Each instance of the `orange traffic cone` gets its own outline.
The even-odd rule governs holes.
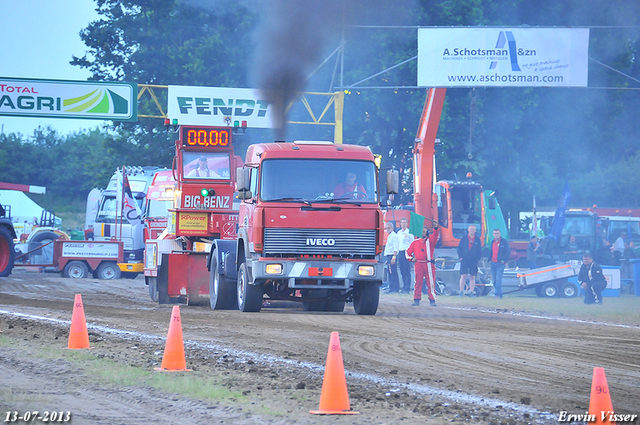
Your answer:
[[[351,411],[348,394],[345,374],[339,336],[338,332],[333,331],[331,335],[322,387],[319,408],[319,410],[309,412],[313,414],[358,414],[358,412]]]
[[[595,421],[589,423],[592,424],[614,424],[616,423],[607,419],[614,414],[610,395],[605,375],[604,368],[600,367],[595,367],[593,373],[589,409],[589,416],[593,415],[595,417]]]
[[[90,347],[88,333],[83,306],[82,299],[80,294],[76,294],[75,297],[68,343],[68,349],[89,349]]]
[[[162,371],[192,371],[186,368],[186,363],[180,314],[179,306],[174,306],[172,310],[172,314],[162,362],[160,368],[155,368],[155,370]]]

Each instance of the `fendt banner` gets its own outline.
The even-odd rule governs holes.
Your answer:
[[[137,121],[137,84],[120,82],[95,82],[79,81],[0,78],[0,115],[55,118],[92,119],[131,121]]]
[[[247,88],[221,88],[190,86],[170,86],[168,90],[168,103],[167,116],[172,120],[177,118],[179,125],[224,126],[231,126],[236,121],[241,122],[246,121],[249,128],[272,128],[270,108],[268,102],[260,97],[258,90]]]
[[[586,87],[588,82],[588,60],[589,30],[580,28],[419,28],[418,33],[418,86],[429,87]]]

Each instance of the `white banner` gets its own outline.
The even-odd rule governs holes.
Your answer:
[[[429,87],[485,87],[500,86],[523,87],[527,86],[542,87],[586,87],[588,82],[588,57],[589,29],[553,28],[419,28],[418,33],[418,86]]]
[[[0,78],[0,115],[56,118],[93,119],[132,121],[137,121],[137,85],[132,83],[71,81],[27,79]]]
[[[65,242],[62,247],[62,257],[74,257],[87,258],[96,257],[117,259],[119,252],[119,244],[115,243],[93,242],[76,242],[73,241],[69,242]]]
[[[179,125],[226,126],[233,126],[236,120],[242,126],[242,121],[246,121],[249,128],[272,128],[271,119],[271,108],[266,100],[260,97],[257,89],[239,88],[221,88],[190,86],[168,86],[168,119],[177,119]]]

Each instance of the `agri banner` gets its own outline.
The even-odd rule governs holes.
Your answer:
[[[55,118],[94,119],[128,121],[137,121],[137,84],[120,82],[96,82],[52,80],[0,78],[0,115]]]
[[[589,30],[580,28],[419,28],[418,33],[418,86],[431,87],[586,87],[588,82],[588,60]]]
[[[271,117],[271,109],[266,99],[261,98],[257,89],[243,88],[220,88],[189,86],[168,86],[168,111],[167,115],[171,120],[177,119],[179,125],[224,126],[232,126],[236,120],[241,125],[242,121],[246,121],[249,128],[272,128]]]

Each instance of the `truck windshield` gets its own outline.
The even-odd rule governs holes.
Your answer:
[[[104,196],[100,203],[98,212],[96,218],[95,222],[100,223],[115,223],[116,217],[116,210],[117,212],[117,216],[120,217],[120,211],[117,211],[117,204],[115,196]],[[136,202],[142,211],[142,199],[136,198]]]
[[[149,200],[148,205],[147,217],[158,218],[164,218],[168,217],[168,209],[173,207],[173,200]]]
[[[183,176],[189,179],[201,179],[230,180],[230,158],[229,153],[191,152],[183,152]]]
[[[260,199],[264,201],[318,201],[348,203],[378,203],[378,192],[375,163],[366,161],[313,159],[272,159],[263,161],[260,185]]]
[[[611,219],[610,224],[609,240],[613,242],[623,233],[627,233],[627,237],[634,241],[640,240],[640,222],[636,221],[615,221],[615,219]]]
[[[450,187],[452,230],[453,237],[460,239],[466,234],[467,230],[470,225],[475,225],[480,234],[482,231],[482,209],[481,198],[482,190],[480,185],[471,185],[467,186],[461,185],[454,185]]]

